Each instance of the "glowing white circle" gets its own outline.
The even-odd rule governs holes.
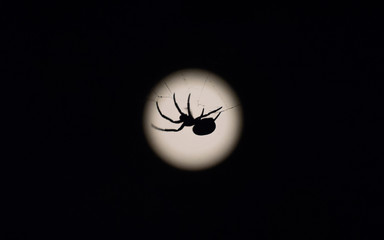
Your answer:
[[[238,97],[229,85],[220,77],[208,71],[199,69],[186,69],[175,72],[169,75],[160,81],[152,90],[148,98],[144,111],[143,122],[144,132],[149,144],[156,154],[163,160],[170,165],[185,170],[202,170],[215,166],[226,158],[236,147],[242,131],[242,111]],[[208,113],[222,106],[220,110],[204,118],[215,118],[216,129],[211,133],[201,136],[197,135],[192,131],[193,127],[185,127],[181,130],[176,132],[162,131],[154,128],[153,125],[163,129],[177,129],[182,125],[173,123],[161,116],[156,106],[157,101],[162,114],[173,120],[179,120],[180,115],[173,101],[173,94],[175,94],[176,101],[182,111],[187,114],[188,113],[187,104],[188,95],[190,94],[190,108],[194,118],[199,117],[204,107],[204,113]]]

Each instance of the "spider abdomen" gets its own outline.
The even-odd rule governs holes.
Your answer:
[[[192,130],[197,135],[206,135],[211,133],[215,130],[216,126],[216,125],[213,118],[205,118],[207,119],[202,119],[197,121],[194,126]]]

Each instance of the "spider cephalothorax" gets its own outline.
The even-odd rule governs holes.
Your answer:
[[[186,126],[193,126],[193,132],[197,135],[206,135],[211,133],[215,130],[216,126],[215,121],[221,113],[220,111],[215,118],[204,118],[220,110],[222,107],[216,109],[204,115],[204,108],[199,117],[195,118],[192,115],[190,107],[190,98],[191,94],[188,95],[187,108],[188,114],[183,113],[178,105],[176,101],[175,94],[173,94],[174,103],[177,109],[180,114],[179,120],[174,120],[168,117],[162,113],[159,107],[158,102],[156,102],[156,106],[159,113],[162,117],[173,123],[177,124],[182,123],[178,129],[165,129],[157,127],[152,124],[155,129],[163,131],[170,131],[177,132],[181,130]]]

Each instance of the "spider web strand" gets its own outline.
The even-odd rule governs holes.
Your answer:
[[[201,89],[198,100],[197,101],[198,105],[205,106],[202,104],[200,104],[200,99],[202,95],[203,91],[205,88],[208,77],[208,75],[205,80],[202,88]]]
[[[220,113],[223,112],[227,111],[240,106],[242,104],[238,104],[232,107],[227,108],[221,111],[220,112]]]
[[[164,80],[163,82],[164,84],[168,90],[171,94],[172,96],[172,92],[168,85]]]

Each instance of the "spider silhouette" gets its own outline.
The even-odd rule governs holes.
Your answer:
[[[152,127],[158,130],[170,132],[177,132],[182,130],[186,126],[193,126],[193,132],[197,135],[207,135],[211,133],[215,130],[216,126],[215,121],[219,116],[221,112],[214,118],[204,118],[220,110],[223,107],[220,107],[204,115],[204,107],[199,117],[195,118],[193,116],[190,107],[190,100],[191,94],[188,95],[187,108],[188,114],[183,113],[177,103],[176,98],[174,92],[173,97],[174,103],[177,109],[180,114],[179,120],[174,120],[168,117],[161,112],[159,105],[157,101],[156,102],[157,109],[160,115],[165,119],[173,123],[177,124],[182,123],[180,127],[176,129],[166,129],[160,128],[152,124]]]

